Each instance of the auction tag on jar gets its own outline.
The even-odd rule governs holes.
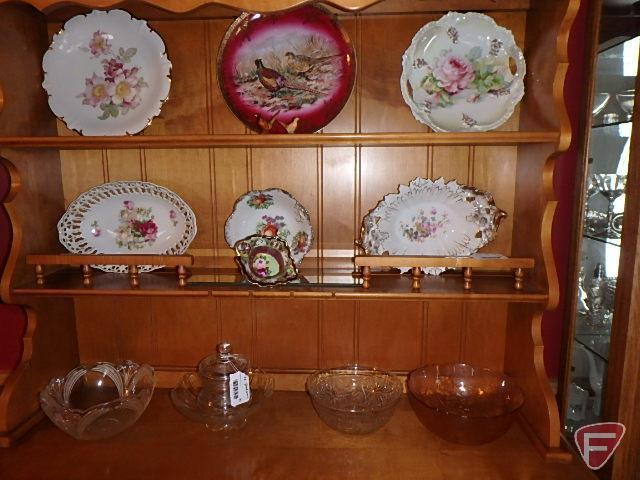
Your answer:
[[[251,395],[250,391],[249,378],[245,373],[239,371],[229,375],[230,398],[231,406],[234,407],[247,402],[250,400]]]

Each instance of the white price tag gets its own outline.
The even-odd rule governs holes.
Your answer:
[[[249,401],[251,397],[249,378],[245,373],[239,371],[229,375],[230,396],[231,406],[235,407]]]

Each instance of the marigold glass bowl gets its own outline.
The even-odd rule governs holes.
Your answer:
[[[66,376],[52,379],[40,393],[40,401],[43,410],[55,425],[68,434],[80,440],[98,440],[116,435],[134,424],[145,410],[154,391],[155,379],[153,368],[146,364],[140,365],[129,360],[121,364],[114,364],[103,362],[90,366],[80,366],[70,371]]]
[[[428,365],[413,371],[409,376],[408,386],[410,403],[421,422],[431,431],[444,439],[454,443],[472,445],[487,443],[500,437],[509,429],[515,417],[515,413],[522,404],[524,399],[522,391],[511,378],[501,373],[465,364]]]
[[[322,420],[331,427],[342,432],[354,434],[363,434],[372,432],[380,428],[389,421],[399,400],[403,390],[402,385],[398,378],[384,371],[372,368],[355,365],[319,371],[313,374],[307,379],[307,389],[311,397],[315,409]]]

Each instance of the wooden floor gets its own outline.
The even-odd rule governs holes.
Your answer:
[[[426,430],[418,421],[404,397],[390,422],[382,430],[366,436],[350,436],[333,431],[317,417],[306,394],[301,392],[277,392],[252,419],[245,429],[226,438],[182,417],[171,405],[167,390],[157,390],[149,407],[135,426],[115,438],[100,442],[80,442],[64,434],[47,421],[15,447],[0,450],[0,476],[3,480],[146,479],[318,479],[458,479],[577,480],[594,478],[576,460],[570,464],[544,464],[518,426],[514,426],[502,439],[481,447],[465,447],[446,443]]]

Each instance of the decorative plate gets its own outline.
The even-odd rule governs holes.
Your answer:
[[[436,21],[428,23],[417,32],[402,59],[401,89],[404,98],[416,119],[436,131],[447,132],[484,131],[495,129],[509,119],[524,93],[525,60],[510,31],[497,25],[493,19],[483,14],[471,12],[465,14],[451,12]]]
[[[280,238],[286,242],[297,268],[311,248],[313,240],[313,233],[309,214],[297,200],[287,192],[277,188],[250,191],[239,198],[236,202],[232,213],[227,220],[225,226],[225,239],[233,249],[238,241],[255,234]]]
[[[150,29],[145,21],[132,18],[129,13],[122,10],[99,11],[95,10],[88,14],[72,17],[64,26],[63,30],[53,37],[53,42],[43,58],[44,81],[43,86],[49,95],[49,104],[52,111],[72,129],[84,135],[121,135],[138,133],[151,123],[152,118],[158,115],[169,91],[171,62],[167,58],[164,44],[159,35]]]
[[[245,12],[230,26],[222,42],[218,59],[218,76],[221,89],[230,108],[248,127],[262,133],[308,133],[317,131],[329,123],[341,110],[348,99],[353,86],[356,71],[354,50],[346,33],[332,14],[316,6],[305,6],[285,13],[268,15]]]
[[[234,247],[237,256],[236,260],[244,276],[251,282],[263,286],[271,286],[297,279],[297,271],[286,242],[280,238],[260,235],[253,235],[237,242]]]
[[[113,182],[97,186],[82,194],[70,204],[67,210],[57,225],[60,241],[72,254],[152,254],[179,255],[185,253],[197,232],[195,215],[189,206],[175,193],[165,188],[151,183],[134,181],[136,182]],[[94,265],[94,267],[107,272],[127,273],[129,267],[122,265]],[[140,267],[140,272],[148,272],[162,267],[145,265]]]
[[[500,220],[507,214],[495,206],[491,194],[477,190],[473,187],[460,185],[455,180],[447,183],[442,177],[435,181],[418,177],[406,185],[400,185],[397,194],[388,194],[363,218],[362,237],[362,246],[367,254],[371,255],[458,256],[469,256],[494,239]],[[425,269],[426,274],[440,274],[443,268]]]

